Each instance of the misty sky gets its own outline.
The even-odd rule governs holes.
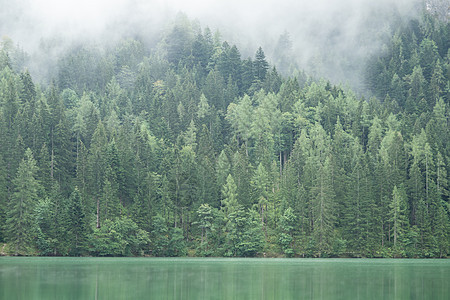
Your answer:
[[[334,55],[348,55],[360,59],[382,47],[374,36],[385,29],[384,22],[393,11],[399,11],[405,18],[409,17],[417,0],[285,0],[225,0],[213,1],[191,0],[187,1],[177,0],[19,0],[0,0],[0,36],[8,36],[18,43],[28,52],[32,52],[43,39],[48,39],[56,35],[67,41],[75,41],[87,38],[98,41],[120,38],[120,35],[129,35],[134,29],[145,33],[160,32],[162,27],[178,12],[183,12],[191,19],[197,19],[203,27],[208,26],[214,30],[219,29],[225,39],[238,45],[244,58],[254,53],[259,46],[263,46],[269,58],[274,55],[273,51],[280,34],[288,30],[293,42],[293,49],[299,62],[304,66],[326,48],[327,54],[331,48]],[[330,74],[335,66],[325,67]]]
[[[101,34],[115,25],[120,27],[121,24],[133,23],[137,21],[153,26],[179,11],[186,13],[189,18],[198,19],[204,26],[208,25],[226,32],[235,32],[237,37],[243,39],[276,39],[285,29],[295,36],[310,32],[315,28],[325,33],[336,28],[342,29],[346,36],[352,36],[362,29],[357,26],[369,15],[379,10],[388,11],[396,8],[408,15],[414,0],[315,0],[311,1],[303,0],[278,1],[272,0],[257,1],[253,0],[223,0],[215,1],[193,0],[186,1],[180,0],[0,0],[3,13],[0,20],[0,34],[10,36],[14,39],[21,39],[20,43],[27,44],[26,40],[44,37],[56,33],[67,35],[78,35]]]

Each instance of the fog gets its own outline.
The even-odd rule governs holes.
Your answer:
[[[252,56],[258,47],[262,46],[269,60],[273,63],[280,62],[277,45],[280,35],[287,33],[292,43],[292,49],[284,49],[299,66],[314,75],[326,77],[335,82],[347,83],[358,89],[362,84],[360,79],[364,61],[368,56],[381,51],[383,44],[383,34],[390,33],[389,20],[395,13],[406,20],[416,15],[419,0],[304,0],[276,1],[272,0],[260,1],[225,0],[213,1],[152,0],[148,1],[140,0],[0,0],[0,35],[9,37],[34,57],[43,57],[36,54],[45,42],[56,40],[60,51],[73,42],[88,41],[98,43],[113,42],[127,36],[142,36],[150,41],[159,39],[161,32],[179,12],[185,13],[190,19],[198,20],[202,27],[208,26],[213,30],[219,30],[225,40],[237,45],[243,57]],[[52,55],[58,56],[57,50]]]

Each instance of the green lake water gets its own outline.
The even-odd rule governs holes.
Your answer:
[[[450,299],[450,260],[326,259],[209,259],[185,258],[176,259],[156,258],[36,258],[0,257],[0,299],[165,299],[408,299]]]

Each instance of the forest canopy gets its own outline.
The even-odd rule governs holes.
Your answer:
[[[449,252],[450,66],[450,26],[447,18],[436,17],[429,9],[418,20],[392,20],[397,24],[381,54],[373,55],[367,63],[364,79],[366,90],[364,95],[323,78],[312,77],[295,66],[284,66],[282,75],[268,60],[262,47],[256,48],[252,57],[243,58],[238,47],[222,39],[220,35],[184,17],[179,17],[152,48],[139,39],[125,39],[111,46],[85,44],[75,45],[63,53],[50,73],[48,82],[35,81],[25,65],[33,58],[8,38],[2,39],[0,56],[0,242],[5,243],[2,252],[15,255],[174,256],[241,256],[332,257],[447,257]]]

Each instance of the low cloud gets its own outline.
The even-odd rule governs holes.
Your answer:
[[[367,57],[380,49],[382,45],[379,38],[382,33],[390,30],[387,26],[389,18],[396,14],[406,19],[415,16],[419,0],[333,0],[247,1],[229,0],[225,1],[137,0],[71,0],[67,1],[49,0],[0,0],[2,9],[0,13],[0,35],[8,36],[30,53],[37,51],[43,42],[56,38],[68,44],[79,41],[92,41],[96,43],[113,42],[125,36],[137,35],[155,39],[169,21],[179,12],[184,12],[189,18],[198,20],[202,26],[208,26],[214,30],[218,29],[226,40],[238,45],[243,57],[252,56],[258,47],[262,46],[270,60],[276,61],[276,44],[281,34],[288,31],[292,44],[292,54],[300,67],[305,68],[319,76],[328,76],[334,81],[348,82],[357,86],[361,71],[358,67]],[[349,72],[354,64],[355,72]]]

